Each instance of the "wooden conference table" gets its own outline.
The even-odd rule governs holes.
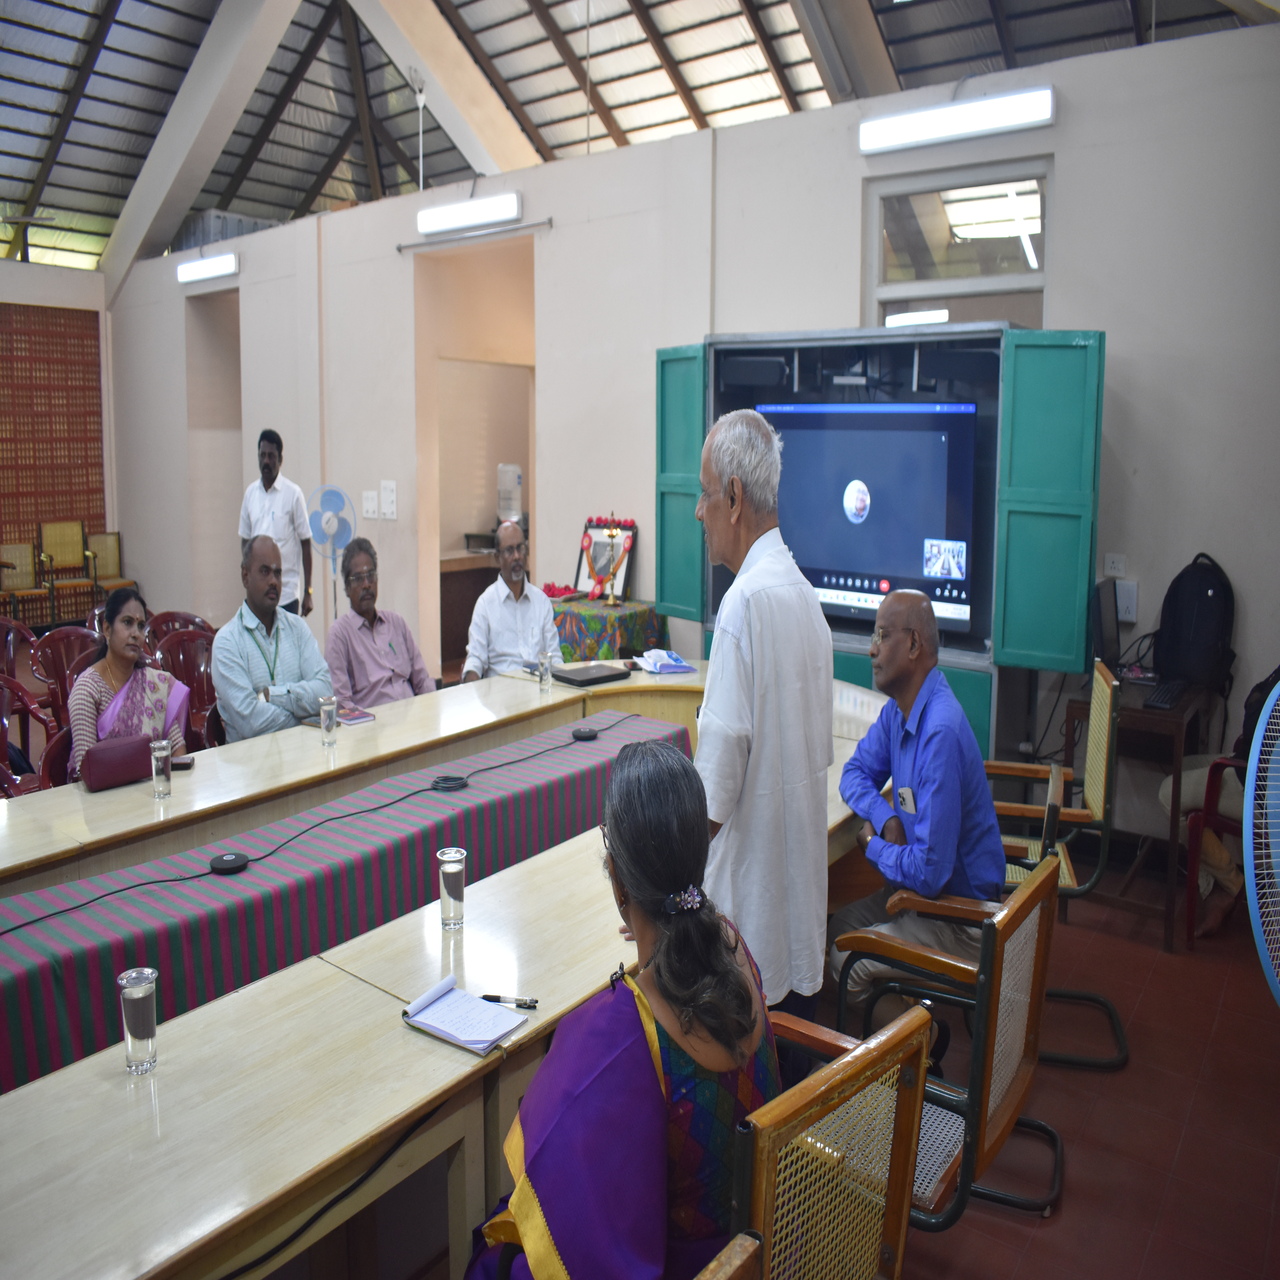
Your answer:
[[[351,793],[379,780],[522,739],[604,709],[630,712],[685,725],[696,748],[696,711],[701,701],[706,664],[701,662],[695,675],[654,676],[634,671],[628,680],[582,690],[556,682],[549,693],[541,693],[536,680],[523,676],[490,678],[377,708],[374,723],[340,727],[336,748],[320,748],[315,729],[303,726],[199,753],[192,771],[174,774],[171,798],[155,802],[148,781],[95,794],[76,784],[0,802],[0,897],[42,888],[161,858],[234,836]],[[883,694],[833,681],[837,765],[841,764],[884,703]]]

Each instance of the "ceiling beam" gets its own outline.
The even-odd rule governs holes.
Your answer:
[[[354,97],[367,174],[372,198],[379,201],[384,195],[379,157],[370,121],[372,113],[369,102],[360,39],[354,15],[347,0],[340,0],[340,18],[348,57],[351,86]]]
[[[309,189],[293,212],[292,217],[296,219],[307,215],[315,201],[321,193],[354,140],[359,129],[358,121],[350,121],[327,160]]]
[[[104,272],[106,306],[112,306],[136,258],[157,255],[166,250],[208,178],[289,27],[297,7],[297,0],[222,0],[126,200],[98,266]]]
[[[384,122],[377,116],[376,112],[371,112],[371,124],[377,139],[390,154],[394,162],[404,170],[415,185],[419,182],[418,166],[408,155],[401,144],[391,133]],[[424,179],[424,185],[429,185]]]
[[[234,198],[325,42],[338,15],[338,0],[332,0],[324,12],[311,38],[299,56],[293,69],[276,97],[218,200],[216,208],[227,210]]]
[[[699,130],[708,128],[708,121],[685,78],[681,69],[670,52],[662,35],[655,24],[645,0],[629,0],[631,10],[658,57],[691,119]]]
[[[774,78],[788,111],[793,114],[800,109],[798,100],[787,78],[752,0],[739,0],[741,10],[770,71]]]
[[[555,158],[554,152],[479,41],[460,15],[452,0],[434,0],[437,6],[459,39],[465,46],[495,91],[499,95],[543,160],[550,161]]]
[[[528,4],[567,67],[587,97],[591,107],[617,146],[621,147],[629,145],[629,141],[594,84],[589,81],[584,66],[575,53],[566,36],[555,20],[544,0],[527,0]]]
[[[792,6],[825,87],[833,102],[897,93],[901,85],[878,22],[868,0],[792,0]]]
[[[41,162],[19,216],[29,218],[34,214],[60,150],[88,84],[120,4],[120,0],[106,0],[97,19],[97,24],[68,91],[65,103],[55,125]],[[26,233],[23,223],[23,235],[12,238],[5,256],[12,258],[21,250],[24,260],[28,260]]]
[[[999,46],[1005,70],[1016,68],[1016,50],[1009,31],[1001,0],[988,0],[992,23],[995,28]]]
[[[428,110],[476,174],[495,174],[542,163],[543,155],[526,134],[505,99],[497,91],[437,5],[421,0],[350,0],[359,19],[409,84],[421,83]]]

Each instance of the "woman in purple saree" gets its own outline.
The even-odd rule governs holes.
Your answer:
[[[614,977],[605,990],[563,1020],[503,1146],[516,1186],[477,1235],[467,1280],[490,1280],[504,1274],[527,1280],[690,1280],[729,1240],[732,1141],[737,1122],[780,1091],[775,1050],[757,970],[735,928],[719,914],[700,888],[709,848],[703,783],[688,759],[668,743],[642,742],[624,746],[611,773],[605,829],[606,866],[625,929],[636,940],[639,963],[637,977]]]
[[[106,738],[145,735],[153,739],[168,737],[176,755],[184,752],[189,706],[189,689],[167,672],[143,666],[146,605],[136,588],[118,588],[107,597],[104,620],[104,637],[95,662],[76,679],[67,703],[72,736],[71,777],[77,777],[84,755],[89,748]]]

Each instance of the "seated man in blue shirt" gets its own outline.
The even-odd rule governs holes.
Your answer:
[[[269,536],[257,535],[245,540],[241,569],[246,598],[232,619],[218,631],[212,646],[212,677],[228,743],[296,726],[302,719],[318,713],[320,697],[333,695],[330,674],[307,623],[299,616],[279,607],[282,579],[281,550]]]
[[[981,931],[976,927],[904,912],[890,918],[885,905],[896,889],[907,888],[932,899],[944,894],[990,901],[999,900],[1005,877],[1005,858],[981,751],[971,727],[937,663],[939,641],[936,620],[928,597],[917,591],[895,591],[879,607],[870,653],[875,685],[891,698],[844,768],[839,792],[852,810],[866,819],[857,837],[859,845],[888,882],[882,891],[841,908],[828,923],[829,962],[837,979],[847,956],[833,945],[841,933],[869,928],[976,962]],[[864,1002],[873,980],[891,971],[891,965],[864,959],[855,965],[850,975],[850,1001]],[[890,776],[893,780],[892,802],[879,793]]]

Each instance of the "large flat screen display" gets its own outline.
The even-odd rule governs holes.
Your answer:
[[[754,406],[780,432],[784,447],[778,514],[783,533],[800,569],[813,585],[825,613],[833,619],[873,620],[880,604],[891,589],[912,588],[928,593],[941,629],[961,633],[970,631],[973,604],[975,443],[977,407],[974,403],[767,403]]]

